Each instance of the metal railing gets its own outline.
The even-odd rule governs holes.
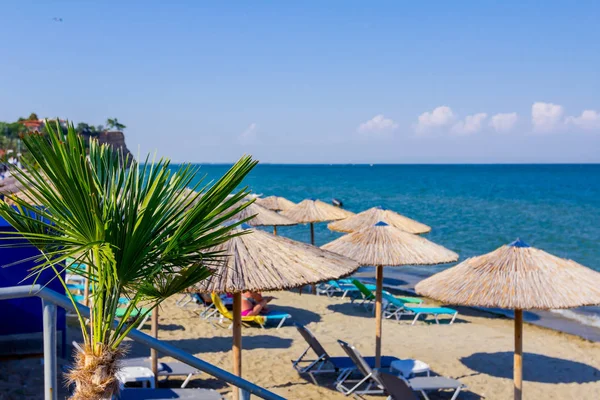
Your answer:
[[[28,285],[0,288],[0,300],[38,296],[42,300],[43,312],[44,379],[45,391],[45,400],[57,400],[57,363],[56,340],[56,307],[58,306],[66,310],[76,311],[69,298],[39,285]],[[267,400],[284,400],[286,399],[244,379],[213,365],[160,340],[136,330],[132,330],[128,336],[133,340],[156,350],[163,354],[174,358],[197,369],[239,388],[240,392],[240,399],[248,400],[252,394]],[[78,311],[85,317],[89,317],[90,312],[88,307],[77,304]]]

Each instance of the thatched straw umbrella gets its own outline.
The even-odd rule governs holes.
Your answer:
[[[383,266],[426,265],[432,265],[453,262],[458,260],[458,254],[419,236],[411,234],[382,222],[378,222],[372,226],[343,236],[321,247],[355,260],[362,266],[376,266],[376,306],[375,310],[376,322],[376,367],[380,367],[381,347],[382,304]]]
[[[310,245],[254,229],[248,229],[247,233],[233,238],[217,249],[228,255],[222,265],[218,266],[211,277],[199,283],[193,290],[206,293],[233,293],[233,349],[234,373],[241,377],[241,293],[245,291],[260,291],[283,290],[343,277],[349,275],[358,269],[359,265],[355,261]],[[244,224],[243,229],[251,228]]]
[[[327,227],[331,230],[348,233],[360,230],[364,228],[369,227],[380,221],[387,223],[387,224],[413,234],[420,234],[432,231],[430,227],[417,221],[413,220],[395,212],[382,207],[373,207],[348,218],[330,223]]]
[[[273,226],[273,234],[277,236],[277,226],[290,226],[298,223],[274,211],[272,211],[255,203],[252,203],[246,207],[243,211],[237,214],[235,218],[240,220],[255,216],[247,222],[247,224],[254,227],[259,226]]]
[[[257,198],[256,203],[264,207],[273,211],[285,211],[291,208],[297,204],[283,197],[275,196],[269,196],[262,198]]]
[[[470,258],[452,268],[448,269],[422,281],[416,285],[416,290],[419,294],[448,303],[460,305],[513,309],[515,317],[514,394],[514,399],[522,399],[522,338],[523,310],[540,309],[561,309],[600,304],[600,274],[571,260],[562,259],[528,245],[519,239],[512,243],[503,246],[490,253],[481,256]]]
[[[326,203],[320,200],[312,199],[306,199],[286,211],[281,212],[283,215],[299,223],[310,223],[310,243],[315,246],[314,223],[341,220],[349,217],[355,215],[354,213]],[[312,284],[312,294],[316,294],[316,286]],[[302,292],[302,288],[300,288],[300,293]]]
[[[283,215],[299,223],[310,223],[311,242],[314,246],[314,223],[341,220],[349,217],[355,215],[354,213],[331,205],[319,200],[311,199],[306,199],[289,209],[280,213]]]

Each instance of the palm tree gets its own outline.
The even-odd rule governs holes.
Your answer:
[[[113,128],[114,129],[121,131],[127,127],[125,125],[120,123],[117,118],[108,118],[106,124],[109,129]]]
[[[83,274],[91,284],[91,315],[89,323],[78,313],[83,340],[68,378],[76,386],[72,399],[107,399],[119,389],[115,374],[124,351],[121,342],[134,327],[165,299],[206,278],[211,274],[211,266],[223,261],[225,255],[212,249],[238,234],[231,231],[241,223],[223,224],[248,205],[238,205],[248,193],[244,188],[228,198],[256,163],[248,156],[244,156],[220,179],[210,187],[205,186],[198,192],[188,190],[198,171],[195,167],[184,165],[172,170],[168,160],[162,159],[155,163],[133,164],[130,169],[125,170],[122,152],[91,139],[88,159],[83,141],[70,123],[65,137],[58,125],[53,129],[48,123],[46,135],[26,134],[23,140],[32,160],[14,174],[28,189],[25,200],[14,197],[15,209],[0,201],[0,216],[7,220],[17,231],[0,237],[9,245],[27,240],[40,250],[39,264],[30,272],[30,278],[50,268],[67,289],[61,274],[65,269],[64,264],[68,257],[88,266]],[[113,325],[121,297],[129,300],[122,319]],[[66,291],[74,305],[76,300]],[[29,168],[35,163],[38,168]]]

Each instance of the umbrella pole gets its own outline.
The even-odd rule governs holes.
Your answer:
[[[155,385],[157,387],[158,380],[157,376],[158,370],[158,355],[157,351],[153,348],[151,348],[151,369],[154,375]],[[152,311],[151,322],[151,333],[154,338],[158,339],[158,306]]]
[[[314,247],[315,244],[314,235],[314,225],[311,221],[310,225],[311,243]],[[317,291],[316,290],[316,285],[314,284],[312,284],[312,294],[315,295],[316,295]]]
[[[514,364],[514,400],[521,400],[522,396],[522,341],[523,319],[523,311],[519,309],[514,310],[515,318],[515,341]]]
[[[277,236],[277,226],[273,226],[273,235]]]
[[[242,359],[241,350],[242,346],[241,329],[241,292],[237,292],[233,294],[233,358],[233,371],[235,375],[241,377],[242,373]],[[240,389],[234,386],[233,395],[233,400],[239,400],[240,396]]]
[[[376,338],[375,349],[376,359],[375,368],[381,368],[381,344],[382,322],[382,297],[383,275],[383,266],[379,264],[376,268],[376,300],[375,307],[376,329]]]

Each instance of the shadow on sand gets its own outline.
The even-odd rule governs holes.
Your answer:
[[[218,337],[171,340],[166,340],[166,342],[182,350],[192,354],[201,353],[224,352],[230,351],[232,347],[232,337]],[[257,335],[255,336],[242,336],[242,345],[244,350],[263,349],[290,348],[292,344],[292,339],[269,335]]]
[[[545,383],[583,383],[600,381],[600,370],[589,365],[574,361],[558,358],[551,357],[534,353],[525,353],[523,356],[523,379],[527,381]],[[513,375],[513,352],[498,352],[496,353],[476,353],[470,356],[462,358],[460,361],[469,368],[480,373],[498,377],[512,379]]]
[[[312,323],[316,323],[321,321],[321,316],[315,312],[301,308],[286,306],[281,306],[276,304],[271,308],[275,311],[279,313],[286,313],[291,314],[292,318],[287,320],[284,325],[285,326],[291,325],[291,322],[297,322],[306,325]],[[298,296],[300,305],[302,296]]]
[[[367,309],[357,303],[342,303],[340,304],[331,304],[327,306],[328,309],[334,312],[342,313],[346,315],[367,318],[374,318],[374,314],[373,311]],[[403,324],[411,324],[415,316],[405,315],[399,321],[393,318],[387,320]],[[430,316],[427,319],[422,315],[416,324],[435,324],[434,318]],[[439,319],[440,325],[444,325],[450,323],[451,316],[445,315],[440,315]],[[469,323],[469,321],[460,318],[460,312],[453,324],[460,323]]]
[[[185,328],[183,325],[179,324],[159,324],[158,330],[161,331],[168,331],[185,330]]]

